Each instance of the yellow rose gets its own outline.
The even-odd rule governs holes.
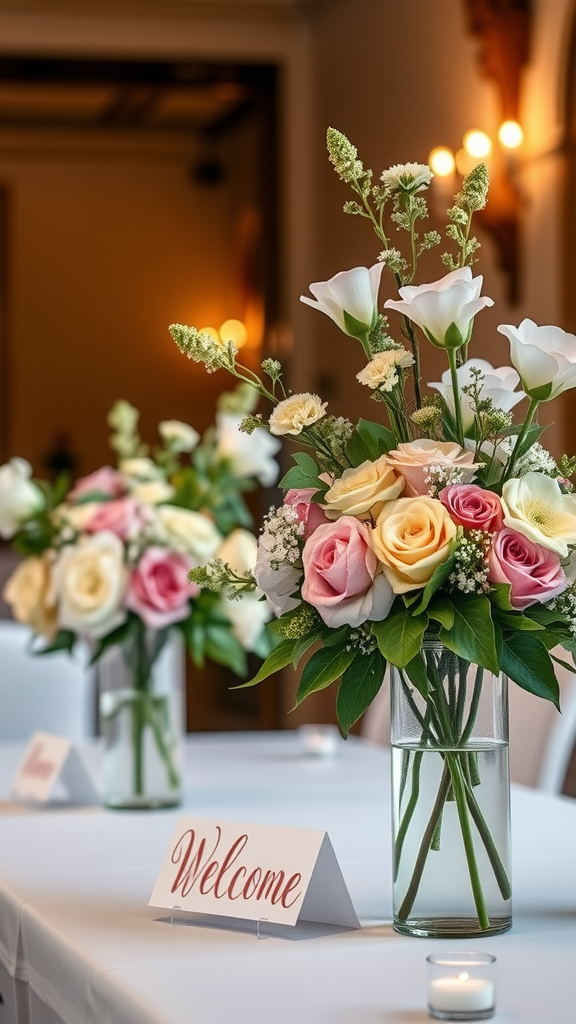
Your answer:
[[[30,557],[22,561],[16,568],[6,583],[2,596],[11,606],[14,617],[17,621],[29,626],[35,634],[39,634],[51,640],[57,632],[57,614],[55,602],[51,593],[51,567],[47,556]]]
[[[445,561],[450,551],[450,543],[456,534],[456,526],[439,500],[423,496],[412,498],[401,498],[384,506],[372,531],[372,547],[383,565],[383,570],[394,592],[398,594],[426,586],[438,565]]]
[[[377,515],[383,502],[395,499],[402,493],[404,486],[404,478],[396,473],[389,463],[386,454],[375,461],[366,461],[356,468],[346,469],[340,478],[336,479],[324,497],[324,508],[328,517],[334,519],[341,515],[361,516],[378,505],[373,514]]]

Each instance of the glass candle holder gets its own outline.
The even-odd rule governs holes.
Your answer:
[[[336,726],[328,724],[310,724],[299,727],[298,732],[300,739],[302,752],[305,756],[314,757],[330,757],[336,754],[338,747],[342,740],[339,730]]]
[[[495,970],[496,959],[492,954],[472,952],[449,952],[428,956],[428,1010],[431,1018],[447,1021],[479,1021],[489,1019],[494,1015],[496,999]]]

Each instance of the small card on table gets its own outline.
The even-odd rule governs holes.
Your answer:
[[[359,928],[360,925],[328,835],[325,831],[232,822],[183,816],[174,831],[150,900],[149,906],[171,909],[176,906],[183,911],[258,921],[262,919],[285,925],[296,925],[298,920]]]
[[[12,783],[11,794],[16,799],[46,804],[53,799],[59,788],[63,788],[69,800],[78,803],[94,803],[98,798],[92,781],[72,741],[66,738],[43,732],[35,732],[27,745],[20,765]]]

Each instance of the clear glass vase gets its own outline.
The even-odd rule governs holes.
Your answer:
[[[125,642],[106,651],[99,664],[100,727],[104,742],[102,776],[104,805],[112,808],[123,809],[163,808],[178,805],[181,799],[181,747],[183,720],[183,654],[180,636],[173,632],[169,636],[142,628],[134,632]]]
[[[455,655],[434,638],[425,638],[422,648],[423,672],[414,685],[405,670],[391,668],[391,708],[394,928],[403,934],[452,938],[476,937],[504,932],[511,926],[510,855],[510,785],[509,781],[507,680]]]

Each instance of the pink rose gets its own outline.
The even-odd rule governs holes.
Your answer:
[[[135,612],[149,628],[161,629],[187,618],[190,612],[189,599],[197,594],[200,589],[187,581],[187,572],[192,566],[192,560],[188,557],[161,547],[149,547],[144,552],[138,564],[131,574],[125,603],[127,608]]]
[[[432,467],[439,467],[447,474],[459,470],[462,483],[469,483],[480,464],[474,463],[474,454],[454,442],[439,442],[424,438],[400,444],[397,449],[389,451],[387,456],[388,464],[405,479],[405,496],[412,497],[428,494],[431,485],[430,472]],[[449,479],[448,475],[444,478]]]
[[[344,515],[335,521],[319,526],[305,544],[302,555],[304,570],[302,598],[316,608],[326,625],[333,628],[343,625],[357,626],[369,619],[379,621],[386,618],[395,598],[389,583],[381,572],[378,560],[370,545],[370,532],[369,527],[354,517]]]
[[[497,532],[503,529],[503,516],[501,504],[497,495],[474,484],[451,485],[443,489],[438,495],[439,499],[449,512],[452,519],[458,524],[468,529],[480,529],[492,532]]]
[[[77,500],[85,494],[96,492],[112,497],[118,497],[126,493],[126,483],[119,471],[109,466],[105,466],[84,477],[78,479],[68,495],[68,500]]]
[[[319,504],[315,502],[311,502],[311,498],[315,494],[317,489],[311,488],[292,488],[287,491],[284,500],[284,504],[288,504],[295,508],[300,521],[304,523],[304,538],[307,539],[319,526],[328,522],[327,517]]]
[[[539,602],[549,601],[567,588],[568,582],[556,553],[535,543],[516,531],[506,527],[495,538],[489,557],[489,582],[511,584],[510,601],[513,607],[520,610]]]
[[[94,513],[86,523],[84,529],[89,533],[95,533],[106,530],[115,534],[124,541],[136,536],[143,526],[145,521],[141,506],[132,498],[126,497],[99,504]]]

